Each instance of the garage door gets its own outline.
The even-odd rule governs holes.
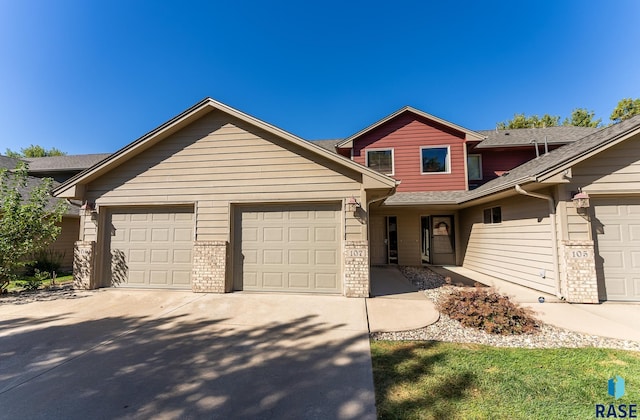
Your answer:
[[[341,263],[340,252],[340,204],[310,204],[303,205],[248,207],[239,207],[236,212],[234,250],[234,285],[236,290],[321,293],[341,293],[342,287],[340,272]]]
[[[115,209],[111,212],[112,234],[110,247],[112,260],[111,269],[112,285],[130,287],[187,289],[191,288],[191,280],[194,215],[191,207],[177,207],[173,208],[157,207],[159,208]]]
[[[594,223],[596,231],[597,244],[602,263],[600,271],[604,277],[606,293],[606,299],[621,301],[640,301],[640,198],[624,198],[594,200],[594,208],[596,219]]]

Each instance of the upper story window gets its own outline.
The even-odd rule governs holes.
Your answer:
[[[421,171],[423,174],[440,173],[450,173],[450,150],[449,146],[437,146],[433,147],[421,147]]]
[[[482,164],[481,155],[477,154],[471,154],[467,156],[467,160],[468,176],[469,180],[482,180]]]
[[[387,175],[394,175],[393,149],[367,149],[366,152],[366,166],[372,169]]]

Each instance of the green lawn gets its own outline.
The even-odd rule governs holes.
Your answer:
[[[371,346],[378,415],[381,419],[582,419],[595,418],[595,404],[640,404],[640,352],[592,348],[572,349],[509,349],[477,345],[434,342],[401,342],[372,341]],[[607,380],[617,374],[626,380],[626,395],[616,401],[607,394]]]
[[[8,292],[15,292],[23,290],[23,283],[26,279],[21,280],[10,281],[7,289]],[[64,276],[57,277],[55,281],[57,285],[64,283],[69,282],[73,280],[73,275],[68,275]],[[42,287],[50,286],[51,282],[51,279],[47,279],[42,282]]]

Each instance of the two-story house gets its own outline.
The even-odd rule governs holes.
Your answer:
[[[76,282],[83,287],[121,286],[185,289],[220,293],[241,290],[268,292],[331,293],[354,297],[369,296],[369,265],[390,264],[413,265],[428,264],[458,266],[556,295],[572,302],[597,302],[601,300],[640,300],[640,256],[634,248],[640,233],[640,116],[603,129],[558,128],[476,132],[407,106],[344,140],[310,142],[214,100],[207,98],[59,186],[55,192],[58,197],[79,200],[84,204],[80,222],[80,241],[75,244]]]

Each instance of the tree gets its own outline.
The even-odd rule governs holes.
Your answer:
[[[563,122],[564,127],[565,126],[590,127],[594,128],[600,126],[602,120],[600,119],[594,120],[595,116],[595,111],[589,111],[585,108],[575,108],[572,112],[570,117],[566,118]]]
[[[633,99],[629,98],[624,98],[619,101],[616,107],[613,111],[610,117],[613,123],[618,123],[634,116],[640,114],[640,98]]]
[[[46,249],[56,238],[61,230],[59,224],[66,209],[66,204],[60,200],[52,205],[50,201],[51,179],[36,179],[28,177],[26,165],[22,164],[12,172],[6,169],[0,170],[0,293],[4,290],[10,281],[15,278],[26,265],[33,263],[32,259],[35,254]],[[28,197],[22,196],[28,193]]]
[[[523,112],[522,114],[514,114],[513,118],[504,122],[500,122],[496,125],[498,129],[508,129],[531,128],[549,127],[558,126],[560,122],[560,116],[553,116],[545,113],[541,118],[537,115],[526,116]]]
[[[29,147],[23,148],[18,152],[13,151],[10,149],[6,149],[6,156],[14,158],[20,158],[24,157],[29,158],[45,157],[54,156],[63,156],[67,154],[54,147],[48,150],[38,145],[30,145]]]

